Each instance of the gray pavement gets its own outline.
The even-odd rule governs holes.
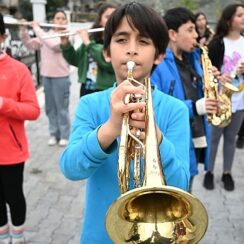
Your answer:
[[[47,145],[48,137],[48,122],[45,113],[44,108],[42,108],[42,113],[38,121],[27,123],[27,132],[29,140],[31,154],[31,158],[26,162],[24,187],[27,201],[27,211],[26,236],[29,244],[78,244],[79,240],[84,202],[85,181],[72,182],[64,178],[60,171],[58,161],[63,148],[56,146],[50,147]],[[226,192],[223,188],[220,180],[222,172],[222,157],[220,148],[217,158],[217,162],[215,170],[215,176],[216,186],[214,191],[207,191],[202,187],[202,183],[204,172],[200,165],[200,174],[195,178],[193,188],[193,194],[197,196],[204,204],[207,209],[209,216],[209,224],[207,232],[200,244],[236,244],[244,243],[244,159],[244,150],[236,150],[235,160],[233,170],[233,174],[236,185],[236,190],[232,192]],[[78,101],[79,91],[79,85],[77,82],[76,72],[72,73],[71,97],[70,112],[73,119],[74,110]]]

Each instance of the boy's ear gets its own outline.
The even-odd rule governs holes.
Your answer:
[[[111,62],[111,58],[110,53],[108,50],[104,50],[103,48],[103,55],[106,62],[109,63]]]
[[[175,30],[171,29],[168,30],[169,38],[170,40],[174,42],[176,41],[177,36],[177,32]]]
[[[160,63],[161,63],[165,56],[165,53],[161,54],[160,53],[156,59],[155,58],[154,64],[156,64],[156,65]]]

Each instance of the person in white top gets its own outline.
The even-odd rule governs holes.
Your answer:
[[[242,32],[244,29],[244,5],[239,3],[240,4],[230,4],[224,9],[220,18],[217,24],[215,34],[208,47],[209,49],[209,56],[214,66],[215,66],[220,70],[222,74],[220,78],[220,83],[229,82],[238,87],[240,91],[232,95],[232,119],[229,125],[224,128],[220,128],[212,126],[211,141],[211,149],[208,170],[205,176],[203,184],[205,188],[210,190],[214,188],[214,175],[213,175],[215,160],[219,142],[222,134],[224,139],[223,146],[223,171],[222,180],[224,184],[224,188],[229,191],[234,190],[234,181],[231,174],[231,171],[234,159],[235,149],[235,139],[244,118],[244,92],[243,88],[244,78],[244,39]]]

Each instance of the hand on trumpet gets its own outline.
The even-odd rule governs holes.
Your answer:
[[[142,87],[132,85],[127,79],[117,86],[117,88],[111,93],[110,102],[110,116],[106,123],[101,126],[98,131],[98,139],[99,143],[103,150],[106,150],[116,139],[116,138],[120,136],[121,132],[124,115],[127,113],[145,108],[145,102],[131,103],[125,103],[125,98],[130,94],[144,95],[146,93]],[[139,129],[145,128],[145,122],[143,116],[137,114],[135,115],[138,119],[130,119],[130,123],[133,123]],[[132,116],[133,112],[131,115]]]
[[[145,95],[145,91],[142,86],[135,86],[127,80],[125,80],[112,92],[110,100],[110,108],[111,114],[109,120],[109,122],[115,134],[114,136],[116,137],[120,136],[123,118],[123,117],[127,112],[129,115],[129,125],[131,129],[131,133],[133,134],[141,140],[145,140],[145,132],[144,134],[145,126],[145,108],[146,104],[143,100],[135,102],[129,102],[125,101],[129,94],[137,98],[141,97],[142,99]],[[162,134],[159,128],[157,126],[157,133],[158,143],[160,143],[162,139]]]
[[[115,136],[116,137],[120,135],[123,117],[126,113],[132,112],[130,115],[130,120],[131,126],[135,127],[139,129],[143,129],[145,128],[145,124],[144,117],[141,115],[145,113],[144,112],[140,113],[134,112],[132,111],[143,111],[145,107],[145,102],[135,102],[137,103],[129,102],[125,102],[127,95],[133,94],[139,96],[143,96],[145,93],[143,87],[139,86],[135,86],[131,84],[127,79],[120,84],[118,85],[116,89],[112,92],[110,100],[110,106],[111,114],[109,120],[109,122],[113,125]]]

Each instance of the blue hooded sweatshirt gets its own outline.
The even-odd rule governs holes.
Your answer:
[[[161,91],[183,101],[188,108],[190,117],[189,116],[189,120],[195,116],[193,106],[192,100],[187,100],[185,97],[183,85],[176,65],[173,52],[168,48],[167,48],[164,60],[157,66],[152,75],[152,83]],[[208,166],[208,161],[210,149],[210,127],[207,122],[206,116],[202,116],[204,127],[205,135],[207,139],[207,147],[205,151],[204,159],[205,171]],[[187,57],[192,65],[199,76],[202,76],[202,69],[200,63],[200,54],[198,50],[196,50],[191,53]],[[197,164],[196,160],[195,151],[192,139],[192,134],[189,151],[190,149],[190,170],[191,176],[198,174]],[[197,83],[198,96],[200,100],[203,96],[203,86],[201,78]]]
[[[82,180],[87,179],[86,184],[86,197],[82,232],[80,244],[95,244],[99,243],[108,244],[113,243],[110,239],[106,231],[105,225],[106,213],[109,207],[120,195],[117,176],[117,167],[119,143],[116,139],[109,148],[104,152],[100,145],[97,136],[97,132],[100,126],[106,122],[110,115],[110,97],[111,93],[114,88],[109,89],[82,97],[77,108],[71,134],[68,145],[61,157],[60,162],[60,166],[63,173],[68,179],[75,180]],[[163,134],[163,140],[159,146],[165,179],[168,185],[178,187],[187,191],[190,174],[189,169],[189,152],[190,134],[189,117],[187,108],[181,101],[165,94],[154,88],[153,95],[153,101],[155,120]]]

